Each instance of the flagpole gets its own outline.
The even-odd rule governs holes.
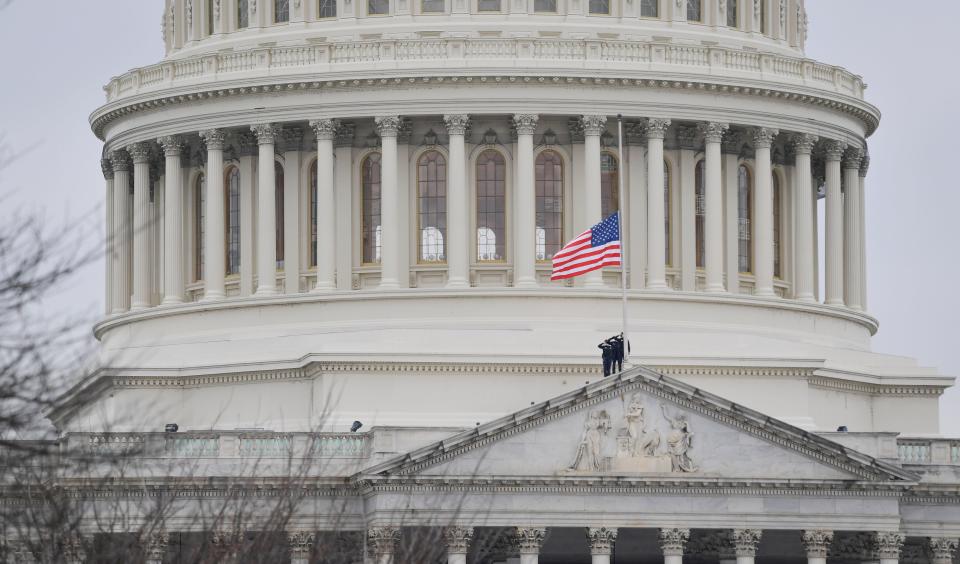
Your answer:
[[[627,261],[624,213],[626,202],[624,184],[623,164],[626,152],[623,142],[623,133],[622,114],[618,114],[618,144],[620,155],[618,161],[618,183],[619,217],[621,268],[622,312],[622,323],[623,345],[624,363],[629,362],[628,310],[627,289]]]

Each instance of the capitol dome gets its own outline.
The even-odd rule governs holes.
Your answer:
[[[803,56],[808,20],[801,0],[166,0],[163,12],[164,60],[114,77],[105,88],[106,103],[90,116],[94,133],[103,139],[109,233],[113,234],[106,275],[108,312],[94,330],[102,343],[101,364],[52,414],[63,430],[132,429],[131,414],[194,429],[342,430],[358,419],[369,425],[463,428],[573,390],[600,377],[597,343],[621,330],[621,277],[618,267],[562,282],[550,282],[551,258],[564,243],[618,209],[623,212],[632,361],[806,429],[937,432],[937,397],[953,381],[908,359],[871,352],[870,341],[879,324],[869,313],[864,248],[868,138],[878,126],[880,112],[864,99],[865,82],[851,71]],[[623,115],[623,144],[618,141],[618,115]],[[626,201],[617,196],[622,174]],[[821,237],[826,261],[816,256]]]

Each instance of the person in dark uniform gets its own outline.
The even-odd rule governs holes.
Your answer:
[[[613,366],[615,372],[621,372],[623,369],[624,352],[623,339],[622,333],[621,335],[616,336],[611,339],[613,352]]]
[[[608,376],[612,373],[613,357],[613,346],[608,341],[610,340],[604,340],[598,347],[602,350],[603,373],[604,377]]]

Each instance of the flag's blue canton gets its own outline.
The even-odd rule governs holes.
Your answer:
[[[612,241],[616,241],[620,240],[619,225],[619,213],[615,213],[591,228],[591,246],[595,247],[603,245]]]

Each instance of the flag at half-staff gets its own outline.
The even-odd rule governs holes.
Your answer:
[[[558,280],[571,278],[609,266],[614,267],[621,266],[621,245],[619,212],[613,214],[584,232],[564,246],[552,259],[553,268],[551,280]]]

